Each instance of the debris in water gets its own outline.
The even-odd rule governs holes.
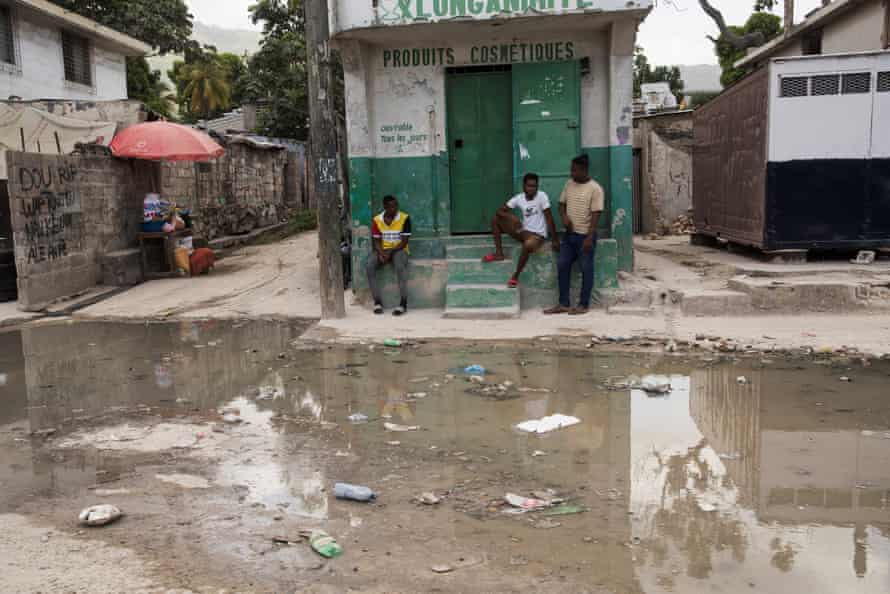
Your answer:
[[[377,495],[369,488],[365,486],[354,485],[345,483],[336,483],[334,487],[334,494],[337,499],[343,499],[361,502],[369,502],[376,499]]]
[[[545,511],[542,515],[547,516],[558,516],[579,514],[588,511],[587,508],[578,505],[568,504],[562,504]]]
[[[438,574],[445,574],[450,573],[454,571],[454,567],[449,565],[442,564],[431,567],[431,571]]]
[[[82,511],[79,516],[79,521],[85,526],[95,527],[107,525],[116,521],[123,516],[123,512],[115,505],[99,505],[87,508]]]
[[[541,434],[572,426],[582,422],[576,417],[559,414],[555,414],[536,420],[530,420],[516,425],[516,428],[523,432]]]
[[[465,374],[473,376],[484,376],[487,372],[484,366],[476,364],[467,367],[463,370]]]
[[[485,384],[485,380],[483,376],[479,375],[473,375],[469,377],[469,381],[472,383],[481,384]]]
[[[533,511],[545,509],[553,506],[555,500],[549,500],[523,497],[512,493],[507,493],[504,498],[505,502],[515,508],[522,510],[521,514],[528,511]]]
[[[425,492],[415,499],[417,501],[425,505],[430,505],[430,506],[439,504],[441,502],[441,498],[435,495],[435,493],[429,492]]]
[[[396,339],[388,338],[383,341],[383,346],[393,348],[398,348],[402,346],[402,342]]]
[[[419,430],[419,426],[410,426],[391,423],[384,423],[384,428],[389,431],[396,432],[410,432]]]
[[[535,450],[531,455],[533,457],[542,457],[547,455],[547,453],[543,451],[539,450]]]
[[[638,386],[648,394],[661,395],[670,393],[672,391],[672,387],[669,378],[662,376],[645,376]]]
[[[748,379],[744,376],[739,376],[736,380],[738,384],[743,385],[749,384],[748,383]]]
[[[395,447],[401,445],[401,442],[399,441],[387,441],[386,444],[387,445]]]
[[[348,419],[351,423],[355,424],[366,423],[368,420],[368,416],[362,413],[356,413],[349,416]]]
[[[423,392],[417,392],[415,393],[408,393],[407,396],[409,398],[418,399],[422,399],[427,397],[429,393]]]
[[[852,382],[852,378],[845,376],[843,376],[839,378],[841,382]]]
[[[740,460],[743,456],[737,452],[732,452],[734,453],[719,454],[719,458],[732,461],[736,460]]]
[[[342,548],[333,537],[321,530],[308,530],[301,532],[301,535],[308,539],[311,548],[323,557],[330,559],[340,556],[343,552]]]
[[[551,393],[551,390],[546,388],[539,388],[521,387],[517,389],[521,393]]]
[[[430,377],[419,377],[417,378],[413,378],[409,380],[409,383],[415,384],[420,383],[424,383],[430,381]]]
[[[174,474],[168,475],[158,474],[154,477],[163,483],[173,484],[186,489],[207,489],[211,486],[208,480],[202,477],[198,476],[182,474]]]

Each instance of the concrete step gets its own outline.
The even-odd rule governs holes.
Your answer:
[[[743,292],[728,290],[688,290],[680,293],[680,304],[682,313],[687,316],[699,316],[704,317],[745,315],[753,313],[753,308],[751,296]]]
[[[480,260],[474,259],[448,259],[448,285],[484,284],[495,284],[506,285],[514,271],[513,262],[509,260],[498,262],[484,263]]]
[[[471,259],[480,260],[485,256],[494,252],[494,247],[493,243],[490,239],[486,242],[475,245],[450,245],[446,248],[447,252],[448,259]],[[505,256],[510,260],[512,253],[512,246],[508,246],[505,240],[504,250]]]
[[[477,284],[449,285],[446,290],[446,310],[467,309],[510,308],[519,308],[520,294],[517,289],[511,289],[501,284]]]
[[[777,312],[811,312],[844,311],[863,308],[886,309],[890,306],[885,287],[880,286],[881,282],[886,283],[890,282],[890,278],[879,279],[875,278],[864,281],[845,278],[831,278],[827,276],[790,277],[781,280],[740,276],[729,280],[729,288],[748,295],[755,309]]]
[[[492,245],[492,239],[490,234],[479,234],[477,235],[472,235],[452,236],[447,238],[447,247],[469,246]]]
[[[515,319],[520,317],[520,308],[518,302],[515,306],[500,308],[446,308],[443,318],[448,319],[481,320],[494,320]]]

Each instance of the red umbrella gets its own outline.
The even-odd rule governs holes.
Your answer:
[[[113,154],[118,157],[148,160],[183,161],[207,161],[221,156],[226,151],[206,134],[190,127],[168,122],[159,121],[134,125],[116,134],[110,146]]]

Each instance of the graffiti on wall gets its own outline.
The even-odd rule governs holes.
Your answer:
[[[57,165],[44,164],[38,167],[20,166],[10,171],[10,179],[13,185],[11,197],[13,215],[18,222],[13,226],[17,236],[16,243],[21,259],[28,264],[56,261],[67,256],[80,245],[82,237],[82,208],[80,194],[77,187],[78,171],[76,166],[64,163]]]

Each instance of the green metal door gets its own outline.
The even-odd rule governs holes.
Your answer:
[[[496,211],[511,195],[513,174],[511,77],[509,71],[494,72],[474,72],[449,74],[447,82],[447,132],[450,161],[452,218],[451,229],[452,233],[475,233],[488,232],[491,228],[491,221]]]
[[[512,69],[514,129],[514,190],[521,191],[523,175],[531,172],[539,174],[541,190],[547,193],[551,200],[553,213],[559,225],[558,202],[563,188],[569,176],[571,160],[580,153],[580,63],[574,62],[543,63],[514,65]]]

